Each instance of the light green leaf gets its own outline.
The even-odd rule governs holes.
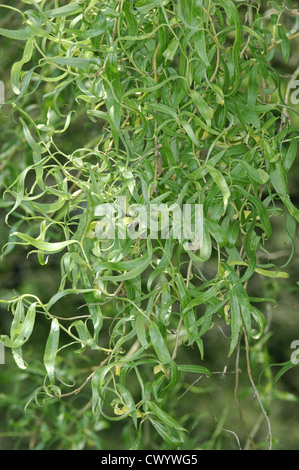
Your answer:
[[[206,123],[209,127],[211,126],[212,110],[209,106],[205,100],[200,94],[200,93],[192,89],[191,93],[191,97],[198,110],[206,122]]]
[[[20,77],[22,68],[25,63],[29,62],[32,56],[34,43],[34,39],[30,38],[27,42],[25,46],[22,59],[19,61],[14,63],[11,70],[11,82],[12,88],[15,94],[20,94]]]
[[[82,6],[80,6],[76,1],[75,3],[71,3],[67,5],[53,9],[49,10],[45,12],[48,18],[52,18],[65,17],[71,15],[73,15],[78,13],[82,10]]]
[[[187,134],[191,140],[194,144],[195,146],[199,147],[199,142],[191,126],[188,122],[184,121],[182,121],[181,124],[185,130]]]
[[[22,321],[20,325],[21,327],[17,337],[14,337],[11,347],[15,349],[15,348],[19,348],[28,341],[29,337],[30,337],[34,327],[35,322],[36,308],[36,302],[35,302],[30,305],[23,321]],[[15,336],[16,331],[13,335]]]
[[[155,416],[165,424],[165,425],[175,429],[178,431],[184,432],[187,430],[186,429],[179,425],[179,423],[175,420],[168,414],[161,409],[156,403],[150,401],[146,403],[147,405]]]
[[[87,69],[90,64],[90,60],[85,58],[75,57],[65,57],[61,58],[59,57],[57,58],[49,57],[42,60],[63,67],[67,66],[74,67],[82,69]]]
[[[55,364],[59,343],[59,338],[60,328],[58,320],[54,318],[51,323],[51,327],[49,335],[46,344],[44,356],[44,363],[50,382],[54,384],[55,378]]]
[[[27,40],[30,38],[30,34],[27,29],[23,30],[9,30],[1,28],[0,29],[0,35],[1,35],[10,39],[19,40]]]
[[[148,342],[146,336],[146,323],[145,325],[146,320],[145,316],[141,313],[138,313],[136,317],[136,331],[137,337],[141,345],[141,346],[146,347],[148,346]]]
[[[211,374],[211,372],[206,368],[202,366],[194,365],[190,364],[182,365],[181,364],[177,366],[179,371],[190,373],[203,374],[209,377]]]
[[[149,332],[153,347],[158,357],[160,362],[163,364],[169,364],[171,361],[171,357],[169,352],[165,341],[161,333],[159,328],[155,322],[151,321],[149,323]]]
[[[212,177],[214,181],[217,185],[221,191],[223,196],[223,204],[224,208],[223,210],[223,214],[226,212],[227,206],[230,196],[230,190],[224,177],[220,171],[211,166],[206,164],[207,165],[205,165]]]
[[[211,65],[208,57],[207,52],[205,36],[205,32],[202,28],[195,33],[193,37],[196,50],[198,55],[205,66],[208,67]]]
[[[231,356],[235,349],[237,345],[239,339],[239,335],[241,332],[242,324],[241,319],[240,308],[238,300],[238,294],[235,287],[231,285],[230,290],[230,298],[231,320],[231,341],[230,345],[229,356]]]
[[[70,240],[62,242],[47,242],[32,238],[32,237],[26,234],[19,232],[15,232],[10,236],[16,236],[24,240],[24,243],[16,242],[19,244],[28,245],[32,245],[38,249],[45,252],[54,253],[58,252],[64,249],[68,246],[74,244],[78,244],[80,243],[76,240]]]
[[[282,25],[278,24],[277,27],[278,36],[281,42],[281,48],[283,57],[285,62],[289,62],[288,61],[290,54],[291,49],[290,47],[290,43],[285,31]]]

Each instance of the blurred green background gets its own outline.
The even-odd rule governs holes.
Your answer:
[[[25,371],[17,368],[10,351],[6,351],[6,363],[0,366],[0,449],[129,449],[136,437],[130,420],[110,423],[103,419],[96,422],[87,404],[90,397],[89,385],[77,396],[44,403],[34,401],[35,390],[40,386],[45,374],[41,359],[48,332],[48,324],[40,317],[29,344],[24,349],[31,366]],[[205,365],[214,372],[211,378],[200,378],[190,374],[173,390],[167,409],[190,431],[184,449],[239,449],[239,440],[243,448],[249,445],[234,398],[235,384],[235,356],[227,359],[229,344],[229,328],[219,321],[219,325],[205,335]],[[290,359],[292,341],[299,340],[299,277],[298,254],[287,268],[291,278],[278,280],[264,280],[258,275],[249,286],[250,294],[256,297],[274,297],[277,301],[277,307],[273,303],[263,304],[263,309],[267,318],[267,333],[251,350],[251,368],[256,384],[265,365],[283,363]],[[299,368],[293,367],[272,388],[273,378],[279,370],[279,366],[272,366],[260,378],[260,393],[271,421],[275,449],[299,450]],[[57,291],[60,275],[60,257],[51,256],[46,266],[41,266],[34,254],[28,257],[20,245],[0,258],[0,299],[9,299],[16,293],[33,293],[45,302]],[[15,178],[28,161],[28,149],[24,149],[24,140],[10,106],[3,106],[0,118],[0,182],[1,190]],[[246,369],[245,351],[241,351],[238,395],[245,428],[254,434],[257,445],[264,443],[267,433],[267,427],[251,388]],[[84,114],[77,114],[67,132],[62,135],[64,149],[70,153],[89,137],[90,142],[99,132]],[[21,58],[23,44],[0,37],[1,79],[4,83],[7,101],[13,95],[10,85],[10,72],[12,64]],[[289,257],[291,246],[285,244],[285,232],[280,220],[273,219],[273,237],[267,247],[276,264],[281,267]],[[96,357],[92,354],[87,357],[74,358],[72,351],[66,350],[61,360],[69,372],[68,380],[71,385],[81,374],[84,378],[96,363]],[[292,41],[292,53],[288,66],[284,63],[278,50],[272,65],[283,75],[291,75],[299,63],[299,40]],[[141,449],[167,449],[167,445],[150,428],[145,427]],[[289,175],[289,186],[293,203],[299,208],[299,156]],[[0,8],[0,28],[19,28],[19,17],[12,11]],[[1,248],[7,243],[9,232],[16,230],[5,225],[5,198],[0,205],[1,222],[0,241]],[[5,306],[0,303],[0,333],[5,334],[9,331],[10,317]],[[83,302],[82,298],[76,301],[60,302],[58,307],[72,315],[78,315],[78,308]],[[37,118],[42,111],[43,99],[41,89],[26,104],[36,111]],[[198,356],[198,351],[186,347],[180,352],[182,361],[190,362]],[[296,17],[287,13],[281,18],[291,30]],[[209,273],[213,266],[208,263],[202,267],[205,273]],[[293,125],[299,128],[299,118],[292,114]],[[262,2],[264,11],[272,7],[269,2]],[[25,8],[21,2],[15,1],[8,4]],[[108,338],[108,327],[102,334]],[[299,248],[299,241],[297,236],[296,254]],[[288,78],[283,79],[286,87]]]

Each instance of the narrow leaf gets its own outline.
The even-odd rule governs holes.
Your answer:
[[[149,333],[151,338],[152,344],[155,350],[160,362],[163,364],[169,364],[171,361],[171,357],[167,347],[164,339],[156,323],[150,320],[149,325]]]
[[[47,340],[45,349],[44,358],[44,364],[50,381],[52,384],[55,380],[55,364],[57,352],[58,350],[60,329],[58,320],[54,318],[52,321],[49,336]]]

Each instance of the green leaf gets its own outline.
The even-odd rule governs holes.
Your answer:
[[[10,330],[10,334],[11,340],[13,343],[15,340],[19,335],[21,330],[25,315],[25,310],[22,297],[17,302],[13,320],[11,324]]]
[[[19,40],[23,40],[25,41],[29,39],[30,38],[30,34],[27,29],[23,30],[9,30],[1,28],[0,29],[0,35],[1,35],[10,39]]]
[[[239,301],[238,300],[238,292],[234,286],[230,286],[230,297],[231,319],[231,341],[230,345],[229,356],[231,356],[235,349],[237,345],[241,331],[242,326]]]
[[[119,393],[120,393],[125,404],[127,406],[129,410],[128,412],[132,415],[132,419],[136,430],[137,428],[137,419],[136,406],[133,398],[130,392],[122,385],[118,383],[117,385],[117,389]]]
[[[191,18],[190,4],[191,3],[186,0],[179,0],[178,3],[178,12],[180,17],[185,24],[185,25],[189,27],[191,26],[192,16]]]
[[[194,144],[195,146],[199,147],[199,142],[191,126],[188,122],[184,121],[181,121],[181,124],[185,130],[187,134],[191,140]]]
[[[28,365],[24,359],[23,360],[22,353],[22,349],[20,348],[14,348],[16,349],[12,349],[12,351],[13,357],[17,365],[20,369],[27,369]]]
[[[87,327],[86,322],[85,324],[82,320],[78,320],[74,322],[73,321],[71,326],[76,328],[77,333],[80,340],[82,341],[81,346],[83,348],[88,344],[91,348],[92,349],[97,349],[98,347],[94,342],[92,336]]]
[[[255,106],[258,94],[258,89],[257,74],[258,64],[254,64],[252,68],[251,69],[249,76],[248,89],[248,97],[247,102],[248,106],[252,108]]]
[[[71,15],[77,14],[78,13],[82,10],[82,6],[80,6],[76,1],[75,3],[71,3],[67,5],[53,9],[49,10],[45,12],[48,18],[52,18],[65,17]]]
[[[154,348],[159,360],[163,365],[168,364],[171,362],[171,357],[167,347],[166,342],[163,337],[161,333],[159,328],[155,322],[151,321],[149,323],[149,332],[153,348]]]
[[[94,269],[95,272],[100,271],[103,269],[110,269],[120,271],[126,270],[126,273],[114,276],[106,275],[101,277],[101,281],[122,281],[136,278],[138,276],[148,267],[151,261],[152,257],[152,246],[150,240],[148,240],[148,254],[140,258],[125,262],[104,262],[101,264],[96,266]]]
[[[171,364],[168,374],[170,374],[170,379],[167,385],[163,388],[159,394],[159,397],[163,399],[163,398],[167,396],[170,391],[174,389],[174,388],[178,382],[179,377],[177,364],[176,363],[175,361],[172,361]]]
[[[80,274],[80,278],[82,287],[82,291],[84,290],[83,294],[89,310],[93,324],[94,332],[94,340],[97,341],[98,335],[103,325],[103,317],[101,309],[99,305],[95,305],[94,300],[94,294],[93,290],[92,285],[85,270],[81,269]]]
[[[30,38],[27,42],[25,46],[22,59],[19,61],[14,63],[11,70],[11,82],[12,88],[15,94],[20,94],[20,77],[22,68],[25,63],[29,62],[32,56],[34,43],[34,39]]]
[[[278,24],[277,27],[278,36],[281,42],[281,48],[283,57],[285,62],[288,62],[290,54],[290,43],[285,31],[282,25]]]
[[[202,29],[195,33],[193,37],[196,50],[198,55],[200,59],[207,68],[211,65],[208,57],[207,52],[205,36],[205,31]]]
[[[208,289],[197,296],[188,303],[187,304],[183,311],[183,315],[189,311],[191,309],[204,303],[207,303],[209,300],[217,295],[217,287],[214,285]]]
[[[267,269],[264,269],[256,267],[255,272],[262,275],[266,277],[275,278],[289,278],[289,274],[285,272],[279,271],[271,271]]]
[[[227,236],[224,230],[223,229],[218,223],[211,219],[206,217],[205,220],[205,224],[212,237],[213,237],[219,246],[219,247],[223,247],[228,245],[228,241]]]
[[[270,238],[270,237],[272,233],[272,229],[267,209],[265,206],[259,199],[252,195],[246,190],[241,186],[237,187],[241,193],[254,205],[260,218],[263,228],[268,238]]]
[[[150,418],[150,421],[152,425],[165,442],[172,446],[179,447],[183,444],[183,439],[177,431],[173,428],[169,428],[169,427],[154,419]]]
[[[166,241],[165,246],[163,250],[163,254],[157,266],[152,272],[148,278],[147,283],[147,288],[149,292],[151,289],[152,284],[156,277],[164,271],[169,264],[169,263],[171,259],[173,248],[173,241],[171,231],[168,238]]]
[[[20,330],[17,336],[15,338],[16,331],[14,331],[14,339],[13,339],[11,347],[14,348],[19,348],[24,344],[27,342],[31,335],[34,327],[35,322],[36,308],[36,301],[29,306],[29,307],[24,319],[19,326],[18,330]]]
[[[285,177],[282,164],[279,160],[270,170],[270,180],[275,190],[286,207],[291,215],[299,222],[299,211],[293,204],[290,199]]]
[[[284,364],[278,364],[283,366],[279,372],[275,375],[274,380],[274,384],[276,384],[285,373],[289,370],[298,365],[297,363],[293,363],[292,361],[289,361]]]
[[[96,291],[96,289],[91,289],[93,288],[87,289],[82,289],[72,288],[68,289],[62,290],[52,296],[46,306],[48,312],[54,304],[59,300],[64,297],[68,295],[73,295],[84,294],[92,291]]]
[[[54,384],[55,378],[55,367],[56,357],[58,349],[59,343],[59,338],[60,328],[58,320],[54,318],[51,323],[50,332],[46,344],[44,355],[44,363],[50,382]]]
[[[74,67],[82,69],[87,69],[90,64],[90,60],[84,58],[74,57],[56,58],[55,58],[50,57],[43,60],[47,60],[50,63],[63,67],[67,66]]]
[[[260,184],[264,184],[268,182],[269,178],[269,174],[264,171],[263,169],[259,168],[257,169],[250,165],[244,160],[240,160],[240,164],[245,168],[250,178]]]
[[[139,314],[136,317],[136,331],[137,337],[141,345],[141,346],[146,347],[148,346],[148,342],[146,336],[146,320],[145,316],[141,313],[137,313]]]
[[[232,59],[234,67],[233,66],[234,74],[234,84],[228,96],[234,95],[239,86],[240,78],[240,73],[239,52],[242,47],[243,49],[243,43],[242,24],[240,16],[237,8],[231,0],[217,0],[215,5],[220,5],[226,12],[229,18],[233,20],[235,28],[235,37],[232,54]]]
[[[203,374],[209,377],[211,376],[211,372],[206,368],[202,366],[194,365],[190,364],[182,365],[181,364],[177,366],[179,371],[190,373]]]
[[[206,167],[211,175],[214,181],[221,191],[223,196],[223,204],[224,208],[223,211],[223,215],[226,211],[227,207],[230,196],[230,190],[224,177],[220,171],[211,166],[207,164],[206,163]]]
[[[266,320],[265,317],[261,311],[255,307],[254,308],[251,304],[251,312],[253,319],[256,323],[258,327],[258,331],[254,330],[251,333],[251,337],[256,340],[260,339],[262,336],[264,332],[266,324]]]
[[[298,148],[298,143],[296,139],[292,140],[289,146],[287,153],[283,162],[283,166],[286,171],[289,171],[293,165],[294,161],[296,157]]]
[[[56,253],[64,249],[68,246],[73,244],[77,244],[80,243],[76,240],[70,240],[62,242],[47,242],[32,238],[32,237],[26,234],[19,232],[15,232],[10,236],[16,236],[24,240],[24,243],[22,243],[18,242],[18,244],[28,245],[32,245],[38,249],[45,252],[52,253]]]
[[[163,52],[163,56],[164,56],[166,60],[172,61],[174,57],[175,56],[179,45],[179,41],[176,39],[174,39],[169,45],[165,51]]]
[[[10,216],[20,205],[21,204],[24,197],[24,193],[25,181],[28,173],[31,169],[32,167],[31,166],[27,166],[21,173],[18,177],[16,181],[17,186],[16,191],[15,203],[14,204],[11,210],[6,214],[5,219],[5,223],[8,224],[8,220]],[[14,234],[9,235],[13,237]]]
[[[168,427],[176,429],[177,431],[186,432],[186,429],[179,425],[179,423],[175,420],[168,414],[159,407],[156,403],[149,401],[150,402],[146,402],[146,404],[154,415]]]
[[[200,93],[194,90],[192,90],[190,94],[192,99],[198,110],[206,122],[206,123],[209,127],[211,126],[212,110],[209,106],[205,100],[200,94]]]
[[[36,143],[31,134],[28,127],[24,121],[20,117],[20,122],[22,123],[23,129],[24,134],[27,142],[31,148],[36,154],[40,156],[41,152],[42,152],[42,148]],[[17,91],[14,92],[17,93]]]
[[[175,111],[170,107],[164,104],[158,103],[153,104],[149,103],[148,102],[147,106],[149,109],[155,112],[160,112],[160,113],[168,115],[177,121],[178,119],[178,117]]]
[[[232,291],[232,295],[236,296],[236,299],[239,304],[240,310],[244,324],[246,328],[249,337],[251,333],[251,306],[249,297],[246,291],[242,282],[240,282],[239,278],[235,272],[232,269],[228,278],[233,282]]]

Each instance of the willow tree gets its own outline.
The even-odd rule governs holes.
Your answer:
[[[247,360],[248,381],[268,430],[262,442],[272,448],[271,422],[250,368],[251,348],[264,339],[266,322],[263,305],[268,299],[253,297],[250,288],[253,278],[286,278],[294,252],[293,244],[299,215],[289,196],[288,174],[296,157],[298,133],[291,120],[297,113],[290,99],[299,70],[289,77],[286,89],[275,59],[279,55],[287,64],[299,29],[298,17],[292,7],[271,2],[270,10],[262,11],[260,1],[245,3],[228,0],[72,1],[62,6],[56,1],[24,0],[20,6],[1,5],[18,22],[15,29],[0,28],[0,34],[19,47],[18,58],[11,67],[6,103],[17,129],[9,149],[3,142],[2,152],[7,162],[15,162],[15,168],[7,167],[4,192],[5,223],[11,228],[2,256],[22,247],[23,256],[36,257],[45,273],[52,257],[59,262],[60,276],[56,293],[43,301],[34,292],[16,293],[1,301],[11,322],[10,331],[0,337],[7,351],[10,347],[17,366],[31,374],[30,342],[36,328],[48,328],[48,337],[42,342],[39,360],[43,364],[44,376],[30,398],[27,410],[34,402],[62,410],[66,403],[83,393],[94,424],[101,420],[130,422],[135,430],[130,447],[144,446],[143,431],[152,429],[169,448],[184,448],[190,425],[175,410],[178,391],[187,376],[205,382],[215,371],[205,364],[205,336],[218,326],[225,326],[230,333],[224,357],[235,357],[235,406],[242,413],[238,398],[239,362],[241,356]],[[183,208],[184,204],[203,207],[203,228],[200,246],[190,247],[188,235],[174,236],[174,217],[170,209],[168,235],[153,237],[136,222],[136,206],[148,209],[153,204]],[[284,226],[291,254],[281,269],[266,256],[273,229],[271,220],[278,217]],[[131,236],[104,237],[97,233],[101,219],[97,207],[114,207],[121,196],[127,201],[123,211],[110,213],[111,225],[131,229]],[[282,21],[285,14],[294,19],[288,31]],[[192,350],[191,363],[181,351]],[[82,371],[76,364],[80,360],[89,366]]]

